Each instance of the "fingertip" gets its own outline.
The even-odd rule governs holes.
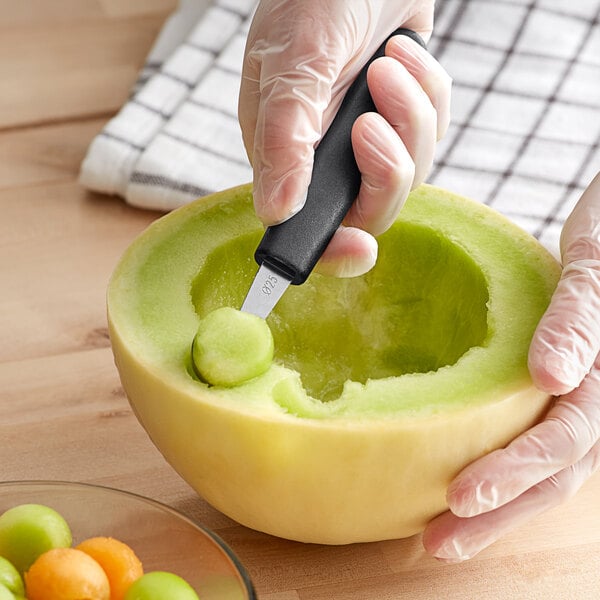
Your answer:
[[[468,559],[469,557],[461,546],[457,533],[460,529],[461,520],[448,511],[433,519],[427,526],[422,535],[422,544],[426,552],[431,556],[440,562],[447,564],[456,564]]]
[[[576,386],[564,382],[552,374],[551,370],[546,368],[537,366],[535,367],[530,366],[529,368],[532,380],[536,388],[553,396],[562,396],[574,390]]]
[[[556,396],[564,395],[572,391],[579,385],[581,378],[573,373],[573,361],[564,358],[557,355],[553,349],[541,349],[535,339],[529,351],[528,362],[528,368],[534,384],[536,388],[549,394]]]
[[[448,487],[446,498],[449,509],[455,516],[463,518],[474,516],[480,512],[475,506],[476,502],[475,494],[472,486],[468,486],[457,482],[455,482]]]
[[[445,519],[444,517],[445,513],[429,522],[422,534],[422,544],[426,552],[435,558],[439,558],[440,550],[442,544],[441,542],[443,534],[443,527]]]
[[[427,527],[422,534],[422,544],[426,552],[433,557],[437,559],[441,559],[438,557],[439,551],[439,544],[436,537],[434,528],[430,523]]]
[[[329,244],[318,263],[315,270],[323,275],[345,278],[359,276],[364,274],[373,268],[377,261],[378,247],[376,239],[364,230],[351,227],[340,227]]]

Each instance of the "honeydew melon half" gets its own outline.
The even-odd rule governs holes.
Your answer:
[[[413,191],[394,226],[380,237],[377,267],[360,278],[336,279],[313,274],[305,285],[291,287],[268,319],[275,345],[274,363],[262,374],[236,387],[209,386],[196,376],[190,360],[190,346],[202,317],[220,306],[240,307],[256,270],[252,256],[263,230],[253,212],[250,186],[243,186],[205,197],[159,219],[134,241],[117,266],[108,288],[108,314],[113,351],[122,383],[137,417],[165,458],[195,490],[217,509],[246,526],[285,538],[307,542],[337,544],[405,537],[421,531],[430,519],[446,509],[445,493],[448,483],[468,462],[505,444],[542,417],[551,399],[533,386],[527,368],[527,351],[535,326],[546,308],[559,276],[558,262],[532,237],[488,207],[427,185]]]

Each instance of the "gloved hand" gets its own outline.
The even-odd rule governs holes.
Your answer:
[[[529,352],[529,369],[537,387],[559,397],[543,422],[521,435],[504,449],[493,452],[465,468],[450,485],[447,494],[450,511],[433,520],[426,529],[423,540],[426,550],[440,559],[453,562],[469,558],[520,524],[571,497],[600,465],[600,172],[590,185],[565,223],[561,236],[562,275],[549,307],[537,327]]]
[[[314,148],[330,124],[347,89],[365,63],[391,31],[401,26],[413,29],[427,41],[431,35],[434,0],[409,0],[393,2],[378,0],[301,0],[263,0],[258,7],[249,32],[245,54],[239,103],[239,116],[245,147],[254,169],[254,195],[256,213],[266,226],[286,220],[303,206],[311,174]],[[423,181],[432,163],[436,140],[446,132],[449,119],[450,78],[432,56],[406,36],[396,36],[387,44],[386,55],[373,63],[368,72],[368,86],[379,112],[362,115],[353,128],[352,141],[357,163],[362,174],[362,183],[357,200],[317,266],[321,272],[341,276],[364,274],[374,265],[378,249],[373,236],[381,233],[391,225],[411,188]]]

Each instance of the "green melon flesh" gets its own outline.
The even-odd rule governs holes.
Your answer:
[[[540,244],[492,209],[427,185],[412,193],[394,226],[379,238],[380,251],[377,266],[362,278],[332,279],[313,274],[303,286],[291,286],[267,321],[274,337],[275,361],[264,373],[234,388],[211,388],[196,376],[191,360],[190,345],[202,317],[222,306],[239,308],[257,269],[252,256],[263,230],[253,211],[249,185],[205,197],[158,220],[131,245],[115,270],[108,291],[108,312],[112,345],[123,386],[140,421],[168,461],[203,496],[217,508],[248,527],[296,540],[334,544],[404,537],[422,530],[429,519],[446,509],[445,489],[455,474],[472,460],[505,444],[541,418],[551,399],[533,387],[527,368],[527,351],[535,326],[547,306],[559,276],[559,265]]]

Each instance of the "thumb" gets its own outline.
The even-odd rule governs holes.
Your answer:
[[[323,114],[330,102],[333,84],[341,70],[321,47],[322,41],[312,36],[299,36],[277,47],[260,44],[246,51],[246,64],[253,65],[254,73],[247,72],[240,90],[240,121],[247,150],[252,162],[254,173],[254,199],[256,213],[265,225],[271,225],[285,220],[301,209],[304,204],[313,166],[314,148],[322,134]]]

